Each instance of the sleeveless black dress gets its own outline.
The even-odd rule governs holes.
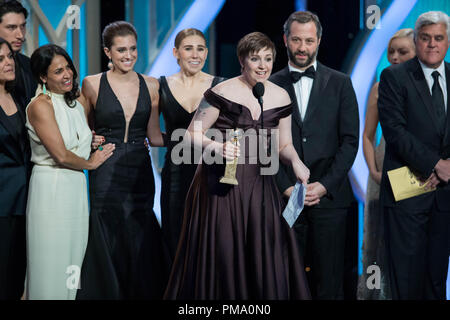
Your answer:
[[[185,199],[196,170],[199,156],[196,160],[194,154],[194,149],[191,147],[191,152],[190,163],[175,164],[172,160],[171,154],[174,148],[182,139],[177,139],[171,142],[172,133],[177,129],[187,129],[196,111],[190,113],[181,106],[172,94],[167,82],[166,77],[162,76],[159,80],[160,84],[159,96],[160,95],[159,107],[163,115],[167,137],[167,151],[165,155],[165,161],[161,176],[161,220],[163,237],[168,248],[170,259],[173,262],[178,242],[184,213]],[[211,87],[213,87],[225,78],[214,77]],[[178,155],[182,156],[182,153]]]
[[[248,137],[241,140],[241,147],[245,148],[245,164],[237,164],[236,175],[239,185],[223,184],[219,182],[225,171],[225,164],[199,164],[187,196],[185,214],[179,244],[164,299],[237,300],[262,300],[310,299],[310,294],[302,260],[294,233],[282,216],[283,201],[274,180],[274,175],[261,175],[261,167],[251,141],[257,141],[260,127],[260,120],[254,120],[248,108],[218,95],[211,90],[207,90],[204,95],[209,103],[221,111],[213,127],[226,136],[226,129],[242,128]],[[280,119],[290,116],[292,109],[292,104],[285,106],[264,110],[264,128],[268,129],[277,127]],[[264,217],[261,212],[263,200],[265,208]]]
[[[96,170],[90,171],[89,182],[91,212],[88,244],[81,274],[81,288],[78,292],[77,299],[106,299],[161,298],[166,282],[167,272],[163,258],[161,231],[153,210],[155,188],[150,155],[144,143],[146,136],[146,130],[151,110],[151,102],[146,83],[142,76],[138,74],[139,80],[139,95],[135,112],[130,121],[128,132],[128,143],[123,142],[125,130],[125,120],[123,108],[109,84],[105,73],[102,73],[95,111],[95,128],[96,134],[104,136],[107,143],[115,143],[116,148],[112,156]]]

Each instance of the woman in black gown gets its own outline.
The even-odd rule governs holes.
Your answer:
[[[141,75],[133,71],[137,56],[137,35],[133,26],[127,22],[119,21],[107,25],[102,33],[105,52],[113,66],[110,71],[87,77],[83,80],[82,91],[88,102],[87,112],[97,136],[106,143],[115,143],[116,148],[113,156],[101,168],[90,172],[90,202],[91,208],[89,238],[81,275],[81,288],[78,292],[77,299],[108,299],[161,298],[166,282],[165,260],[163,262],[162,241],[159,225],[153,212],[154,182],[150,156],[144,144],[150,125],[151,104],[158,103],[158,83],[156,79]]]
[[[25,127],[25,116],[22,106],[16,102],[12,95],[15,77],[15,64],[13,51],[9,43],[0,37],[0,184],[0,300],[19,300],[22,296],[24,289],[26,265],[26,230],[25,218],[28,190],[28,185],[31,169],[30,156],[31,156],[29,143]]]
[[[157,126],[152,126],[150,140],[152,146],[166,146],[165,163],[162,171],[161,206],[161,220],[163,237],[168,248],[171,262],[174,258],[181,228],[184,210],[184,201],[196,169],[199,158],[194,156],[194,152],[192,149],[190,156],[178,153],[175,146],[182,141],[183,132],[173,134],[176,129],[187,129],[192,119],[196,109],[202,98],[205,91],[224,79],[212,76],[206,73],[202,72],[207,56],[206,40],[204,34],[199,30],[190,27],[179,32],[175,39],[174,55],[180,67],[180,71],[168,77],[163,76],[159,79],[160,85],[159,93],[160,97],[159,104],[151,111],[157,115],[162,111],[166,133],[162,136]],[[175,163],[173,159],[177,157],[187,156],[187,161],[182,163]]]
[[[256,32],[247,35],[238,43],[238,55],[242,68],[242,75],[223,82],[205,92],[204,97],[188,129],[196,146],[204,148],[203,163],[199,165],[187,196],[185,214],[180,240],[165,295],[167,299],[310,299],[310,294],[294,233],[282,216],[282,200],[272,175],[262,175],[258,156],[257,143],[250,143],[259,134],[261,115],[265,129],[279,129],[279,156],[284,162],[291,164],[298,180],[306,184],[309,177],[309,171],[300,160],[292,144],[291,131],[291,101],[286,91],[267,80],[271,74],[275,52],[275,47],[268,37],[261,33]],[[223,184],[219,182],[225,171],[225,165],[218,163],[206,164],[211,152],[230,161],[240,154],[239,147],[229,142],[221,143],[217,136],[214,141],[206,137],[205,133],[211,127],[225,134],[226,130],[238,128],[246,132],[240,143],[246,156],[237,164],[236,175],[238,185]],[[257,100],[253,97],[252,88],[258,82],[262,82],[265,88],[263,116]],[[278,160],[278,154],[274,153],[271,161]],[[265,210],[262,215],[263,202]],[[265,143],[259,144],[265,148]]]

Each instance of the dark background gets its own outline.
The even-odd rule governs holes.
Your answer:
[[[240,67],[236,55],[236,46],[239,39],[250,32],[259,31],[268,35],[276,45],[277,57],[274,65],[273,72],[278,71],[287,65],[287,56],[283,38],[283,24],[291,13],[295,11],[295,2],[283,0],[227,0],[216,20],[217,42],[217,74],[226,77],[231,77],[240,73]],[[353,39],[359,31],[359,0],[348,0],[344,2],[329,0],[308,1],[308,10],[318,14],[323,28],[323,33],[318,56],[319,61],[332,68],[342,70],[347,53]]]

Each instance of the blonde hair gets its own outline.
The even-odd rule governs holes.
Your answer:
[[[415,47],[414,38],[414,30],[411,28],[405,28],[399,30],[393,35],[389,41],[388,46],[388,51],[391,46],[393,40],[399,38],[409,37],[412,40],[413,48]]]

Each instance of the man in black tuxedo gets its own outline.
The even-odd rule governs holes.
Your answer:
[[[359,132],[359,121],[357,101],[350,78],[344,74],[329,68],[316,61],[317,53],[321,38],[322,28],[317,16],[309,12],[298,11],[291,14],[284,26],[284,40],[287,48],[289,63],[287,67],[273,75],[270,80],[287,90],[294,104],[292,127],[293,144],[301,159],[310,170],[311,175],[306,194],[304,211],[294,225],[296,233],[308,271],[312,296],[317,299],[343,299],[344,257],[347,212],[354,198],[348,176],[358,150]],[[288,199],[296,182],[292,169],[281,164],[277,177],[277,183],[280,191]]]
[[[27,11],[21,4],[21,3],[15,0],[0,0],[0,37],[9,42],[15,54],[16,67],[15,70],[16,74],[15,87],[13,94],[13,96],[23,109],[24,109],[35,94],[37,84],[32,75],[30,63],[30,59],[26,56],[20,53],[22,46],[25,41]]]
[[[389,67],[382,72],[379,87],[379,97],[378,102],[379,116],[386,142],[386,148],[380,194],[386,217],[387,250],[390,260],[390,278],[393,299],[446,299],[446,283],[449,253],[450,189],[448,183],[450,176],[450,121],[447,109],[450,90],[450,65],[443,61],[449,47],[450,29],[448,17],[444,12],[426,12],[417,19],[414,32],[416,47],[416,57],[402,64]],[[413,173],[429,187],[438,187],[435,191],[407,199],[395,202],[387,172],[404,166],[409,167]]]

